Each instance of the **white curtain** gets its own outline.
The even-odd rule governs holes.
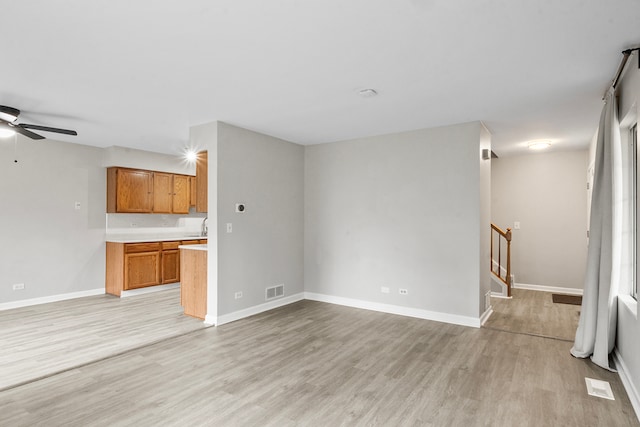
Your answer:
[[[622,219],[623,215],[622,196],[622,162],[620,132],[615,94],[612,87],[607,94],[599,125],[596,146],[594,180],[593,184],[590,223],[590,231],[586,274],[580,319],[571,354],[580,358],[591,357],[592,361],[603,368],[614,370],[609,357],[615,344],[617,317],[617,299],[621,268],[622,244]]]

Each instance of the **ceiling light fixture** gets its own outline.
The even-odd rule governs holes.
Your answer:
[[[8,138],[13,136],[17,133],[14,130],[6,127],[0,127],[0,138]]]
[[[551,145],[550,141],[542,140],[538,140],[540,141],[533,141],[529,143],[528,144],[528,148],[532,150],[542,150],[547,148],[551,146]]]
[[[185,160],[186,158],[187,162],[192,163],[196,162],[197,158],[197,152],[193,150],[187,150],[185,153]]]
[[[358,92],[359,95],[366,98],[375,96],[378,94],[376,90],[369,88],[367,89],[363,89]]]

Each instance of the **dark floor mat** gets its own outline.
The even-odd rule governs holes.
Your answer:
[[[559,303],[577,305],[581,305],[582,303],[582,296],[580,295],[572,295],[556,294],[552,294],[552,299],[554,303]]]

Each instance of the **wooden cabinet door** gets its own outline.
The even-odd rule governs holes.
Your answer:
[[[197,190],[196,177],[194,176],[189,176],[190,197],[190,206],[191,206],[195,207],[197,202]]]
[[[153,213],[172,213],[173,195],[173,175],[168,173],[154,172],[153,177],[154,190],[153,193]]]
[[[127,290],[156,285],[160,284],[161,278],[161,251],[154,251],[152,252],[145,252],[125,254],[125,284],[124,288]]]
[[[208,212],[208,153],[204,151],[198,154],[196,165],[196,212]]]
[[[125,169],[116,169],[116,193],[115,197],[116,201],[116,212],[127,213],[150,213],[152,207],[153,175],[150,171],[146,171]]]
[[[165,284],[179,282],[180,280],[180,275],[179,250],[175,249],[176,250],[164,250],[162,253],[162,283]]]
[[[185,175],[173,175],[173,194],[172,213],[182,213],[186,214],[189,213],[190,199],[189,176]]]

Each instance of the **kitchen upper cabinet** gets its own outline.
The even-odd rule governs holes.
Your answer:
[[[185,175],[173,175],[173,181],[172,210],[173,213],[189,213],[190,199],[191,194],[189,185],[190,177]]]
[[[206,150],[202,152],[198,153],[196,164],[196,189],[197,193],[196,202],[196,212],[208,212],[208,154]]]
[[[153,203],[153,172],[149,171],[120,168],[107,168],[107,212],[111,213],[115,212],[132,213],[147,213],[151,212]]]
[[[154,172],[153,177],[154,190],[153,193],[153,213],[172,213],[173,197],[173,175],[168,173]]]
[[[197,201],[197,190],[196,177],[194,176],[189,176],[190,196],[190,206],[196,207]]]
[[[174,174],[161,172],[114,167],[109,167],[107,171],[107,213],[139,213],[188,214],[191,194],[190,185],[190,177],[186,175]]]

